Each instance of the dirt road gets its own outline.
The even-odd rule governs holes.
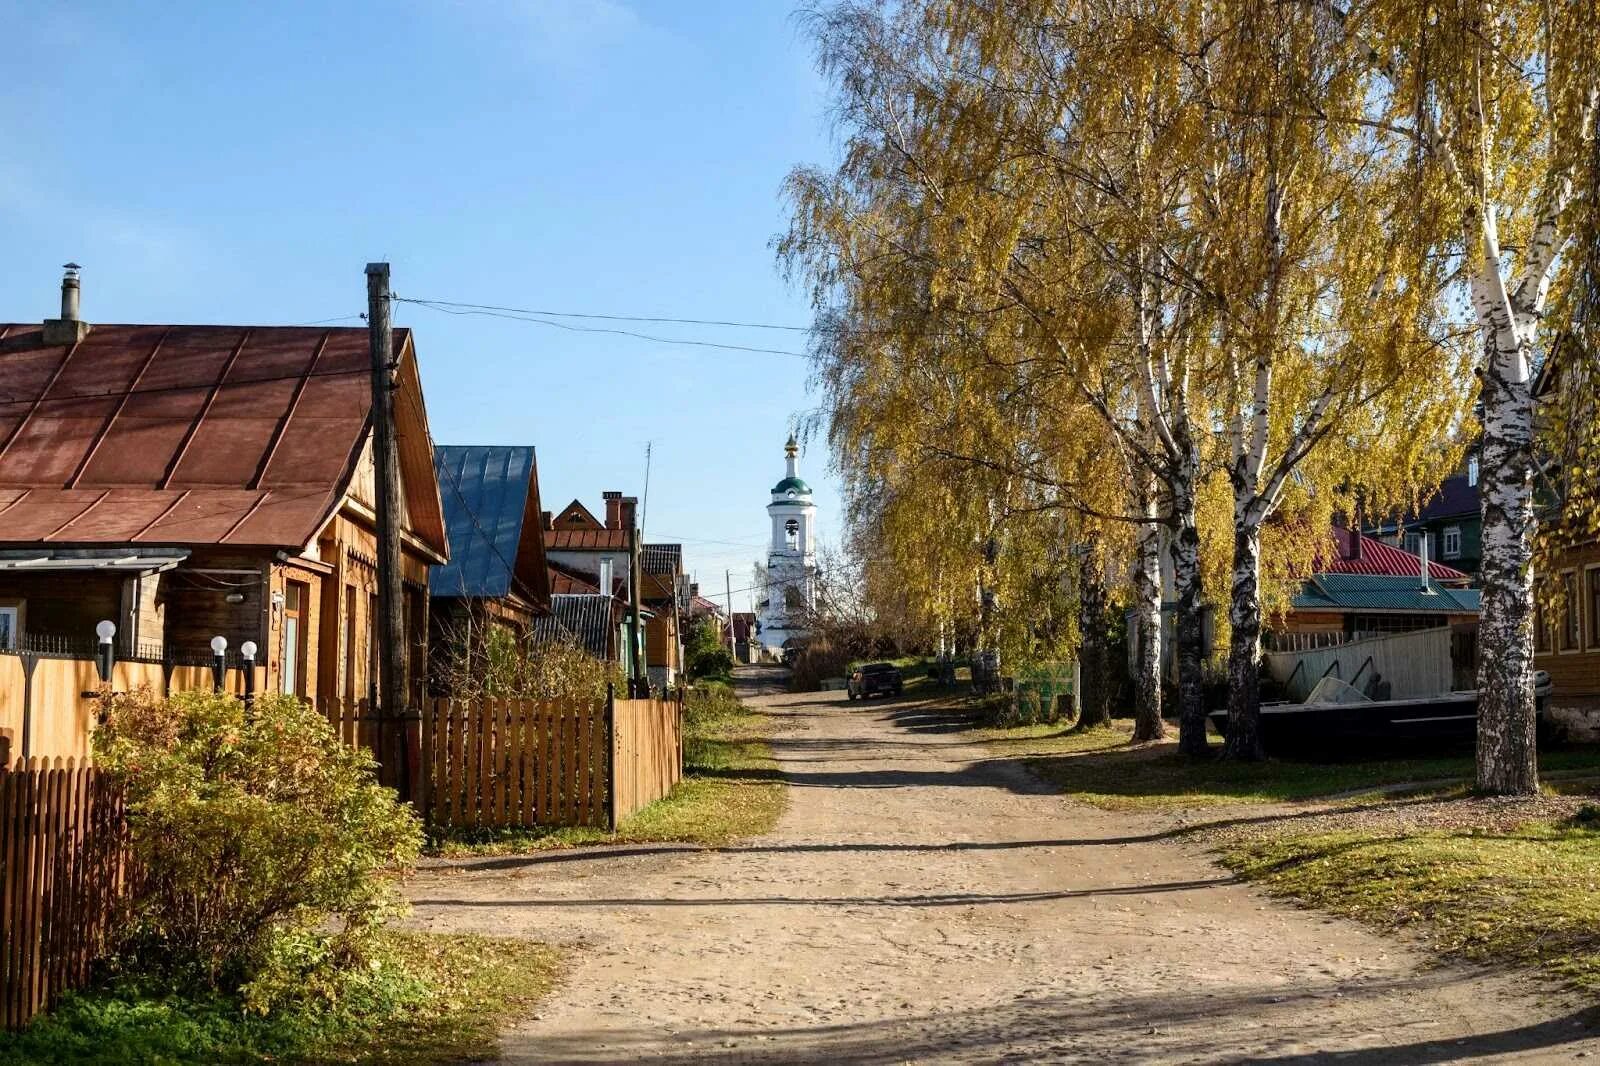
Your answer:
[[[414,884],[415,925],[581,944],[565,985],[503,1041],[510,1062],[730,1061],[829,1063],[972,1062],[1562,1062],[1600,1054],[1589,1016],[1526,979],[1427,964],[1422,955],[1351,924],[1274,904],[1163,834],[1159,816],[1098,812],[1050,794],[1018,766],[965,743],[950,720],[909,703],[853,704],[827,694],[760,698],[785,724],[774,750],[791,785],[791,806],[773,835],[713,853],[668,845],[487,860],[425,871]]]

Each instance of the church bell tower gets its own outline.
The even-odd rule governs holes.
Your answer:
[[[772,488],[767,509],[771,525],[766,580],[757,612],[760,644],[769,652],[776,655],[793,643],[803,641],[807,633],[805,626],[815,593],[815,507],[810,486],[798,475],[799,445],[792,434],[785,445],[786,475]]]

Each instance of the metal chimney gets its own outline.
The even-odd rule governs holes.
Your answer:
[[[1429,546],[1429,534],[1425,528],[1420,533],[1419,547],[1421,591],[1425,594],[1433,594],[1430,579]]]
[[[42,340],[44,345],[49,347],[74,345],[90,332],[91,326],[80,319],[80,265],[70,262],[64,266],[64,274],[61,284],[61,318],[44,320]]]

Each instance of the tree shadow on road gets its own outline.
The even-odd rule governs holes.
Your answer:
[[[896,1016],[859,1023],[676,1029],[663,1054],[661,1033],[599,1030],[547,1037],[532,1030],[524,1035],[546,1061],[594,1061],[603,1045],[609,1059],[627,1058],[648,1043],[650,1061],[669,1063],[736,1061],[871,1066],[921,1060],[1005,1062],[1059,1060],[1113,1063],[1194,1062],[1348,1063],[1363,1066],[1447,1063],[1560,1049],[1576,1054],[1578,1043],[1592,1044],[1597,1015],[1587,1008],[1529,1024],[1459,1037],[1429,1038],[1425,1031],[1439,1025],[1432,1017],[1407,1017],[1386,1030],[1372,1009],[1428,994],[1466,975],[1455,969],[1410,977],[1305,982],[1175,995],[1128,993],[1095,987],[1080,993],[1043,994],[1000,1003],[979,1002],[964,1009],[905,1009]]]

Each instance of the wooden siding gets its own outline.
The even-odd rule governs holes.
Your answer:
[[[1548,672],[1552,683],[1552,703],[1558,704],[1567,699],[1589,700],[1600,695],[1600,623],[1590,589],[1591,571],[1600,570],[1600,543],[1593,543],[1570,551],[1559,557],[1551,570],[1557,575],[1571,570],[1577,577],[1578,594],[1576,607],[1579,626],[1578,649],[1562,650],[1559,628],[1563,612],[1548,594],[1541,595],[1539,616],[1545,629],[1544,646],[1547,650],[1535,651],[1534,668]]]
[[[46,658],[0,652],[0,767],[23,757],[88,758],[92,753],[91,737],[95,704],[82,693],[98,691],[100,684],[96,663],[84,659]],[[212,688],[213,678],[210,666],[169,666],[158,663],[123,661],[113,664],[112,690],[125,693],[146,686],[158,694]],[[244,692],[243,671],[232,667],[225,672],[225,690],[242,696]],[[265,668],[256,668],[257,691],[265,684]]]
[[[1334,667],[1333,676],[1361,687],[1377,673],[1390,683],[1393,698],[1436,695],[1453,689],[1451,629],[1446,626],[1412,632],[1355,640],[1327,648],[1298,652],[1269,652],[1264,657],[1272,677],[1285,689],[1288,700],[1303,701],[1320,679]]]

